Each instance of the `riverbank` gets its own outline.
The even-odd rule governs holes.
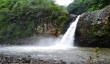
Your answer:
[[[22,56],[12,55],[7,55],[1,54],[0,57],[0,64],[68,64],[68,63],[62,60],[48,59],[32,58],[29,54],[29,56],[24,56],[20,55]],[[72,62],[69,64],[86,64],[86,62],[80,61],[78,62]]]
[[[86,61],[88,62],[80,61],[76,61],[68,63],[68,62],[62,60],[48,59],[32,58],[29,54],[28,56],[24,56],[20,55],[22,56],[18,55],[20,56],[14,55],[10,55],[0,54],[0,64],[91,64],[91,61],[91,60]],[[106,62],[99,61],[97,62],[92,62],[94,64],[109,64],[109,61],[108,63]]]
[[[91,64],[89,63],[97,64],[108,64],[110,63],[109,59],[110,61],[110,49],[108,48],[99,48],[98,52],[97,50],[98,55],[98,59],[97,56],[97,55],[95,51],[94,52],[95,48],[83,47],[78,47],[70,49],[46,49],[46,47],[42,47],[26,46],[4,46],[6,47],[0,46],[0,64]]]
[[[35,58],[37,59],[31,57],[30,55],[28,56],[23,56],[9,55],[5,55],[1,54],[0,57],[0,64],[54,64],[52,63],[57,64],[65,64],[67,63],[61,60],[57,61],[53,59],[43,60],[39,58]]]
[[[98,64],[110,64],[110,49],[108,48],[99,48],[97,51],[97,53],[95,52],[96,48],[84,47],[76,47],[69,49],[53,49],[50,47],[45,47],[29,46],[0,46],[0,64],[4,64],[2,63],[6,64],[91,64],[89,63]],[[45,62],[46,60],[46,63]]]

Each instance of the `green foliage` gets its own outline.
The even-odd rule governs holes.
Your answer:
[[[66,23],[67,20],[68,22],[68,18],[65,16],[61,16],[57,19],[62,22],[61,27]]]
[[[54,3],[54,0],[0,0],[0,42],[11,41],[13,42],[20,38],[24,38],[33,36],[33,34],[36,34],[37,36],[37,31],[36,29],[38,26],[43,24],[44,23],[52,22],[53,25],[55,22],[59,24],[58,25],[54,25],[56,28],[63,25],[66,21],[68,18],[66,16],[68,13],[63,7],[58,5]],[[42,19],[45,20],[45,21],[40,20]]]
[[[96,53],[95,57],[96,55],[96,58],[99,58],[99,53],[98,55],[99,48],[97,46],[94,51]]]
[[[68,17],[64,16],[59,16],[55,23],[54,24],[59,27],[62,28],[67,21],[68,21]]]
[[[110,20],[109,18],[107,22],[109,22],[102,27],[102,28],[104,32],[104,35],[109,36],[110,36],[109,34],[110,34],[109,30],[110,32]]]
[[[89,57],[87,63],[88,64],[94,64],[94,59],[98,59],[99,57],[99,48],[97,46],[94,50],[95,54],[94,56],[89,55]],[[95,60],[95,62],[96,62],[96,61]]]
[[[88,12],[100,9],[108,5],[109,5],[110,0],[73,0],[75,1],[71,3],[67,8],[67,10],[71,13],[76,14],[80,14],[84,12],[86,12],[90,11]]]
[[[99,27],[98,29],[99,26],[98,25],[94,25],[93,27],[92,25],[92,31],[94,35],[92,36],[101,36],[98,32]]]

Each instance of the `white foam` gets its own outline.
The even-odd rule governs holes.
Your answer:
[[[67,31],[59,42],[58,41],[54,47],[59,48],[71,48],[75,45],[73,45],[75,37],[75,32],[77,25],[77,23],[80,17],[80,14],[73,23],[72,21],[72,23],[68,29]]]

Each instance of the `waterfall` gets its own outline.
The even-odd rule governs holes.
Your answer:
[[[71,23],[70,26],[66,32],[63,36],[61,40],[55,45],[58,47],[64,47],[69,48],[75,46],[73,45],[75,37],[75,32],[77,25],[77,23],[80,17],[80,14],[76,19],[76,20]]]
[[[37,48],[40,49],[66,49],[73,48],[74,44],[73,46],[74,41],[75,37],[74,39],[75,35],[75,31],[77,26],[77,23],[80,17],[80,15],[75,19],[77,20],[73,21],[72,22],[70,25],[70,26],[64,35],[57,38],[56,39],[52,38],[47,38],[49,39],[45,38],[47,39],[41,37],[41,38],[37,40],[40,40],[36,42],[39,43]],[[46,45],[47,44],[47,46],[42,46],[43,44]],[[53,44],[50,43],[54,42],[53,43]],[[44,44],[45,42],[46,44]],[[40,43],[40,47],[39,45]],[[49,46],[48,47],[48,45],[49,45]]]

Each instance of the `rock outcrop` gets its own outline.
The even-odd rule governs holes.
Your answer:
[[[103,9],[91,12],[88,12],[81,14],[81,16],[78,23],[76,31],[76,36],[75,45],[78,46],[91,46],[106,47],[110,47],[110,5],[109,5],[104,8]]]
[[[60,33],[65,33],[67,30],[69,26],[69,24],[73,21],[71,20],[75,20],[77,16],[77,15],[72,14],[68,15],[70,14],[67,15],[68,20],[66,21],[62,27],[55,26],[54,23],[51,23],[55,21],[42,20],[40,21],[43,23],[39,24],[39,25],[36,29],[39,35],[40,34],[49,35],[56,36],[56,37],[60,35],[62,34]],[[47,21],[47,23],[45,22],[42,21]],[[62,23],[62,22],[61,21],[61,23]]]

